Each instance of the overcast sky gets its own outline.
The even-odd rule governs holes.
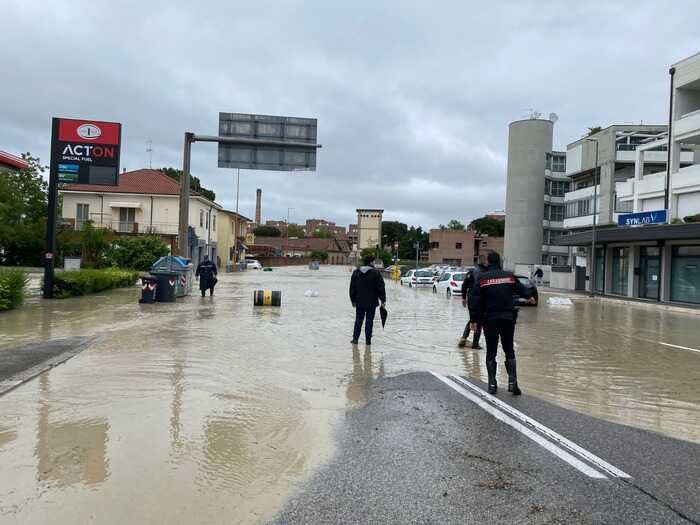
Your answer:
[[[455,218],[465,221],[505,206],[507,123],[525,117],[530,107],[544,114],[556,111],[555,146],[562,149],[592,126],[627,122],[666,123],[669,65],[700,50],[700,1],[614,1],[386,2],[376,1],[193,1],[3,0],[0,36],[0,149],[15,153],[29,151],[48,163],[51,116],[62,116],[123,122],[122,168],[148,168],[147,140],[153,142],[153,167],[182,166],[182,133],[216,134],[219,111],[317,117],[320,149],[316,173],[241,171],[241,212],[253,217],[256,186],[263,189],[263,219],[280,219],[292,208],[292,222],[320,216],[344,225],[354,221],[356,207],[385,208],[385,220],[398,220],[431,228]],[[217,201],[229,209],[235,206],[235,170],[218,169],[215,144],[194,144],[192,172],[217,193]]]

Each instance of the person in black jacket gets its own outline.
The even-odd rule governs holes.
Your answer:
[[[381,303],[383,306],[386,302],[385,284],[381,273],[373,267],[374,256],[366,256],[364,260],[364,265],[353,272],[350,283],[349,292],[350,300],[356,312],[352,344],[357,344],[364,320],[365,326],[365,341],[367,345],[371,345],[373,323],[377,306]]]
[[[480,262],[475,268],[469,271],[461,287],[462,303],[465,308],[467,307],[469,294],[476,281],[479,272],[485,271],[487,267]],[[481,323],[471,319],[471,315],[465,326],[462,337],[458,343],[458,347],[462,348],[466,347],[468,337],[469,337],[472,323],[476,323],[476,330],[475,328],[471,348],[474,349],[481,349],[479,343],[482,331]]]
[[[217,281],[216,277],[217,273],[217,266],[209,259],[208,255],[204,255],[202,262],[198,265],[195,276],[199,278],[199,285],[202,297],[204,297],[207,289],[210,290],[210,295],[213,296],[214,288]]]
[[[515,326],[517,315],[517,310],[514,304],[514,296],[527,297],[532,304],[533,300],[528,291],[512,273],[501,268],[500,255],[495,252],[490,252],[487,257],[488,267],[486,271],[479,274],[477,280],[470,293],[469,302],[470,315],[473,320],[472,327],[476,330],[476,323],[482,321],[487,346],[486,361],[488,376],[488,391],[492,394],[497,393],[496,371],[497,367],[496,358],[499,337],[506,357],[505,364],[508,376],[508,391],[516,395],[521,395],[517,380],[516,362],[513,343]]]

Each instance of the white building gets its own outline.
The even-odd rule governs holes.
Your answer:
[[[59,190],[62,200],[62,218],[79,230],[87,220],[97,227],[107,228],[117,233],[133,235],[144,234],[159,234],[174,250],[177,242],[179,215],[179,183],[158,170],[144,169],[120,173],[118,186],[79,184],[65,184]],[[217,217],[222,207],[195,192],[191,192],[189,205],[190,251],[193,260],[196,264],[207,253],[214,262],[217,255]]]

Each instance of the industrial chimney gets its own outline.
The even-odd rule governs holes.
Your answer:
[[[256,191],[256,204],[255,221],[258,226],[259,224],[260,226],[262,217],[261,216],[261,203],[262,191],[259,187]]]

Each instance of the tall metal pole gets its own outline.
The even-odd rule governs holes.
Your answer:
[[[674,80],[675,72],[675,68],[670,68],[669,72],[670,76],[669,114],[668,133],[667,160],[667,164],[664,199],[664,209],[667,210],[667,222],[671,221],[669,203],[670,205],[671,178],[672,148],[673,144],[672,135],[673,111]]]
[[[238,239],[239,235],[238,231],[239,227],[239,201],[240,179],[240,168],[238,168],[237,171],[236,202],[236,215],[234,219],[234,264],[237,264],[239,260],[238,257]]]
[[[190,174],[191,152],[191,146],[194,139],[194,133],[186,132],[184,136],[183,167],[180,183],[179,221],[178,237],[179,235],[178,246],[179,255],[186,258],[190,258],[188,233],[189,219]]]
[[[595,143],[595,159],[594,182],[593,215],[592,231],[591,252],[591,278],[590,295],[592,298],[595,294],[596,264],[596,256],[595,252],[596,242],[597,207],[597,196],[598,172],[598,145],[599,143],[597,139],[586,139]]]
[[[56,246],[56,231],[58,176],[56,164],[53,160],[56,153],[53,149],[58,132],[59,118],[52,118],[52,144],[51,159],[52,159],[49,177],[48,198],[48,210],[46,236],[46,244],[43,298],[52,298],[54,274],[54,266]]]

